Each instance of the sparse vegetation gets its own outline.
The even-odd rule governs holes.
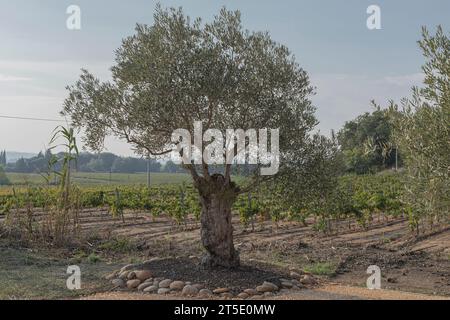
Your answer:
[[[319,275],[332,276],[334,275],[336,270],[336,266],[331,262],[317,262],[319,263],[312,264],[305,267],[304,266],[304,271],[311,273],[315,275]]]

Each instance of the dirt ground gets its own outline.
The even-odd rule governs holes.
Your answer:
[[[450,228],[446,228],[426,237],[416,240],[410,235],[406,221],[400,219],[393,221],[382,221],[366,230],[361,230],[352,225],[353,230],[348,230],[347,223],[342,223],[341,229],[337,235],[325,235],[312,229],[311,223],[307,226],[293,222],[282,222],[276,226],[271,222],[257,223],[252,232],[250,227],[246,229],[239,222],[235,220],[235,243],[240,252],[242,260],[247,263],[264,263],[282,268],[290,268],[304,269],[341,284],[357,286],[365,286],[367,277],[366,270],[371,265],[380,266],[382,274],[382,288],[438,295],[450,295]],[[169,256],[202,255],[202,249],[199,239],[199,227],[197,222],[191,220],[181,227],[176,226],[164,217],[154,219],[143,214],[129,214],[124,224],[110,219],[107,212],[97,213],[85,218],[85,226],[108,234],[135,239],[145,251],[148,257],[159,256]]]
[[[329,284],[312,289],[306,289],[295,292],[291,292],[288,294],[280,294],[273,297],[265,298],[261,300],[350,300],[450,300],[449,296],[439,296],[406,292],[395,290],[370,290],[363,288],[333,284]],[[81,300],[169,300],[182,300],[186,298],[179,295],[172,295],[168,296],[153,294],[146,294],[119,292],[110,292],[108,293],[100,293],[81,298]]]
[[[256,285],[265,280],[273,280],[289,273],[289,268],[304,270],[317,275],[320,279],[318,287],[301,290],[288,296],[280,295],[276,298],[287,299],[422,299],[444,297],[450,297],[450,228],[438,230],[425,237],[415,239],[410,235],[406,221],[401,219],[377,222],[367,230],[362,230],[351,223],[351,230],[346,222],[342,222],[335,226],[340,231],[333,235],[326,235],[312,229],[312,221],[307,221],[307,225],[295,222],[282,222],[275,225],[272,221],[256,222],[252,231],[251,225],[245,229],[236,217],[234,224],[235,245],[239,249],[243,265],[248,268],[227,277],[220,272],[210,274],[192,267],[186,261],[191,261],[187,257],[193,255],[199,257],[204,253],[200,242],[199,223],[190,218],[183,226],[178,226],[165,216],[154,218],[146,213],[127,212],[123,223],[120,219],[113,219],[106,209],[84,211],[81,217],[82,233],[86,235],[87,248],[100,257],[108,266],[105,271],[111,272],[111,264],[118,265],[130,262],[142,261],[154,257],[174,257],[187,260],[179,265],[185,267],[161,266],[160,270],[165,270],[163,275],[170,278],[204,282],[209,287],[227,286],[242,288]],[[366,271],[371,264],[381,267],[382,279],[382,290],[369,290],[365,288],[368,275]],[[98,299],[107,298],[121,299],[158,298],[151,295],[142,296],[120,292],[105,292],[105,283],[96,295],[89,294],[90,298]],[[131,244],[132,249],[116,248],[117,243],[106,250],[104,244],[118,239],[125,242],[127,246]],[[74,254],[75,248],[69,254]]]

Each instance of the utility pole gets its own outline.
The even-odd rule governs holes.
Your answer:
[[[150,181],[151,183],[150,176],[150,158],[148,155],[147,160],[147,187],[150,188]]]

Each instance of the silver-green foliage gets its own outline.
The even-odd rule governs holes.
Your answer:
[[[448,220],[450,205],[449,201],[450,189],[450,181],[449,177],[450,167],[450,39],[440,26],[434,35],[430,35],[426,28],[423,28],[423,38],[419,43],[427,62],[421,67],[425,76],[423,88],[415,87],[411,98],[402,100],[402,109],[393,104],[390,109],[395,127],[394,135],[405,158],[406,170],[406,191],[404,200],[408,208],[411,227],[418,232],[420,223],[426,220],[431,226]]]

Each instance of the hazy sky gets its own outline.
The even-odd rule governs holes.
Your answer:
[[[373,99],[384,105],[388,99],[398,99],[409,94],[411,85],[420,84],[422,77],[420,67],[424,61],[416,42],[420,37],[420,29],[424,24],[434,31],[436,25],[440,24],[449,31],[450,0],[413,1],[409,0],[341,0],[306,0],[302,1],[236,0],[221,1],[201,0],[159,1],[164,6],[182,6],[191,17],[200,17],[210,21],[222,6],[241,10],[243,23],[248,30],[268,30],[273,39],[288,46],[295,55],[298,62],[310,75],[313,85],[317,87],[317,94],[313,100],[318,109],[317,116],[320,121],[319,129],[325,133],[341,127],[345,121],[371,109],[369,101]],[[86,68],[103,79],[108,79],[114,56],[113,51],[120,46],[122,38],[133,33],[136,22],[152,24],[156,1],[133,0],[127,1],[103,0],[38,0],[0,0],[0,115],[34,117],[58,119],[62,103],[66,94],[65,87],[78,79],[80,68]],[[0,149],[35,152],[44,148],[56,123],[5,119],[0,118]],[[81,30],[71,31],[66,28],[66,9],[71,3],[81,7]],[[366,10],[370,4],[380,5],[382,30],[369,30],[366,26],[367,15]],[[109,140],[107,146],[109,151],[125,155],[132,154],[126,144]]]

